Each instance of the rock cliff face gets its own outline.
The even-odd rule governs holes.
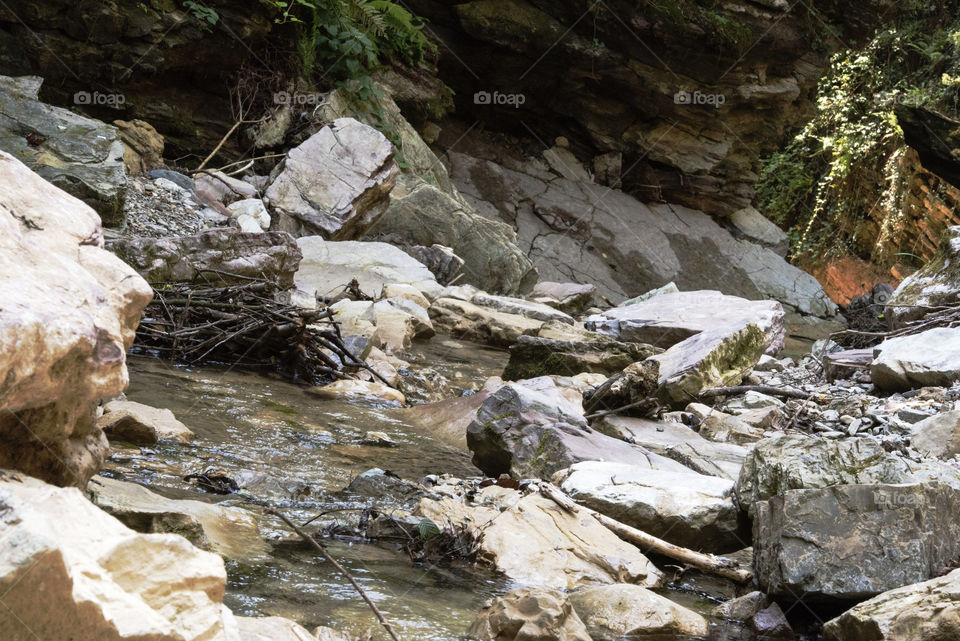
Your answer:
[[[95,409],[100,398],[119,395],[127,384],[125,353],[133,340],[140,313],[152,296],[152,290],[132,269],[103,248],[100,219],[91,208],[42,179],[11,156],[0,151],[0,374],[0,466],[20,470],[55,484],[84,486],[102,463],[108,444],[95,422]]]
[[[458,117],[543,142],[544,149],[560,134],[568,138],[576,155],[613,184],[621,177],[624,189],[643,201],[664,200],[723,216],[751,203],[760,155],[775,148],[789,129],[804,120],[833,35],[847,43],[882,20],[892,4],[883,0],[850,6],[816,1],[817,15],[810,13],[808,4],[771,0],[752,2],[713,3],[676,0],[641,3],[526,0],[480,0],[442,3],[414,0],[410,7],[431,20],[431,30],[441,39],[440,77],[455,90]],[[824,24],[837,23],[844,32],[833,33]]]

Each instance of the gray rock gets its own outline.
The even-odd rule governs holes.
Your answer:
[[[301,254],[292,236],[283,232],[247,233],[235,228],[216,228],[193,235],[161,238],[123,238],[115,241],[111,249],[150,283],[185,281],[192,280],[205,269],[220,272],[216,279],[230,281],[229,273],[247,277],[264,277],[276,280],[281,289],[293,286],[294,275],[300,264]]]
[[[769,598],[762,592],[758,591],[754,591],[740,597],[733,599],[715,607],[711,612],[714,617],[738,621],[749,621],[754,615],[768,607],[770,603]]]
[[[641,586],[626,584],[616,584],[604,586],[589,587],[571,593],[570,598],[576,612],[585,623],[593,641],[618,641],[622,639],[658,638],[684,638],[707,635],[708,629],[707,621],[694,611],[676,604],[667,598]]]
[[[935,482],[892,485],[845,485],[819,489],[793,490],[754,505],[754,569],[762,590],[774,596],[811,601],[822,599],[862,599],[893,589],[932,578],[960,554],[960,523],[953,517],[960,508],[960,490]]]
[[[552,479],[574,500],[616,520],[647,532],[677,545],[710,552],[728,552],[741,549],[750,535],[740,527],[739,510],[733,499],[733,481],[689,472],[680,473],[621,463],[589,461],[575,464]]]
[[[641,342],[665,348],[665,352],[649,359],[639,366],[635,383],[626,380],[620,388],[631,397],[622,399],[625,403],[640,397],[656,394],[667,402],[685,405],[705,388],[737,385],[765,353],[775,353],[782,348],[784,335],[783,311],[779,303],[768,301],[757,302],[724,295],[714,291],[663,294],[652,299],[626,307],[619,307],[586,319],[586,327],[612,336],[620,341]]]
[[[817,489],[841,485],[914,483],[929,480],[939,480],[960,489],[960,471],[939,462],[931,461],[913,463],[893,453],[886,452],[876,440],[866,437],[833,440],[815,436],[797,435],[780,435],[761,441],[748,453],[737,483],[737,497],[742,508],[752,512],[757,502],[767,500],[793,489]]]
[[[620,191],[560,177],[532,162],[514,163],[509,167],[454,151],[447,153],[452,180],[481,216],[510,223],[518,232],[519,247],[530,257],[544,280],[595,283],[599,294],[618,301],[671,282],[686,290],[715,288],[747,299],[776,299],[804,314],[826,317],[836,315],[836,308],[813,277],[793,266],[770,249],[737,239],[704,213],[677,205],[658,204],[647,205]]]
[[[887,339],[874,348],[874,358],[870,368],[871,379],[878,388],[887,391],[900,391],[922,386],[941,386],[948,387],[960,379],[960,328],[941,327],[925,331],[918,334]]]
[[[912,425],[910,443],[913,448],[925,455],[943,459],[948,459],[960,454],[960,409],[934,415]]]
[[[680,423],[668,421],[658,421],[636,418],[613,416],[606,416],[595,423],[594,428],[601,432],[622,439],[626,438],[646,449],[676,461],[696,473],[733,480],[737,479],[748,453],[748,448],[728,443],[719,443],[705,439],[688,427]]]
[[[496,477],[503,473],[510,473],[516,478],[534,477],[548,479],[556,472],[581,461],[598,460],[645,464],[660,469],[684,469],[675,463],[651,453],[643,448],[590,430],[583,416],[578,393],[557,386],[552,377],[541,377],[504,385],[486,400],[467,429],[467,445],[473,453],[473,463],[488,475]]]
[[[533,378],[544,375],[572,376],[582,372],[592,372],[611,375],[636,362],[658,353],[659,349],[646,345],[606,340],[587,341],[550,339],[538,336],[520,335],[510,349],[510,357],[502,375],[505,380],[515,380]]]
[[[397,235],[404,244],[428,246],[438,244],[450,247],[464,261],[462,282],[474,285],[488,291],[510,294],[529,292],[538,278],[537,270],[517,245],[516,234],[509,225],[480,216],[466,203],[430,184],[419,180],[404,179],[405,190],[392,194],[388,210],[370,230],[368,236]]]
[[[945,641],[960,638],[960,570],[954,570],[947,575],[888,591],[859,604],[824,625],[823,632],[825,641]]]
[[[417,288],[428,298],[434,298],[439,295],[441,288],[434,276],[426,267],[401,250],[387,243],[351,241],[328,241],[319,236],[310,236],[297,239],[296,243],[304,255],[295,278],[298,287],[308,291],[315,291],[322,295],[337,293],[352,280],[356,279],[361,290],[371,295],[378,294],[386,284],[408,284]]]
[[[398,169],[394,161],[394,147],[378,130],[350,118],[339,118],[287,153],[283,169],[267,189],[266,195],[274,211],[286,217],[291,231],[321,234],[332,240],[344,240],[361,237],[386,209],[389,203],[389,194],[397,179]]]
[[[16,79],[0,76],[4,88],[0,93],[0,150],[8,152],[46,180],[90,205],[99,213],[105,225],[118,227],[123,225],[122,212],[126,179],[123,158],[124,148],[117,129],[105,123],[85,117],[68,110],[39,102],[37,93],[42,80],[32,77]]]
[[[592,305],[596,291],[596,286],[592,284],[564,283],[542,281],[537,284],[529,295],[530,299],[549,305],[571,315],[579,314]]]
[[[785,256],[789,248],[789,240],[786,233],[775,224],[764,216],[753,207],[746,207],[732,213],[728,219],[736,230],[749,240],[770,248],[780,256]]]
[[[465,263],[463,259],[456,255],[451,248],[438,244],[434,244],[429,246],[415,245],[403,247],[404,251],[427,267],[435,276],[439,283],[446,284],[454,280],[459,274]]]
[[[546,322],[525,316],[497,311],[491,308],[479,306],[465,300],[449,297],[442,297],[434,301],[429,310],[430,315],[435,327],[456,337],[500,347],[507,348],[517,342],[520,336],[537,334]]]
[[[923,307],[954,303],[960,298],[960,226],[954,226],[947,229],[941,238],[936,254],[924,267],[902,281],[888,301],[885,314],[891,327],[898,328],[908,322],[922,317],[929,311]]]
[[[184,443],[191,441],[194,435],[192,431],[179,421],[169,409],[161,409],[130,401],[111,401],[104,406],[104,414],[98,419],[97,424],[109,438],[136,444],[155,444],[161,441],[172,441]]]
[[[544,321],[556,321],[574,325],[574,319],[567,314],[544,304],[513,297],[492,295],[481,292],[472,297],[471,302],[475,305],[488,308],[496,311]]]
[[[751,626],[756,633],[763,639],[767,641],[781,640],[784,641],[793,641],[795,637],[794,633],[782,610],[777,603],[772,603],[770,606],[756,613],[751,620]]]

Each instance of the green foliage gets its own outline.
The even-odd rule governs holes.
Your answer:
[[[337,82],[360,78],[387,61],[399,61],[415,65],[434,58],[438,47],[423,34],[424,21],[406,10],[400,3],[386,0],[261,0],[279,10],[277,21],[299,23],[301,28],[297,49],[303,75],[309,78],[315,75]]]
[[[761,210],[779,224],[789,227],[795,256],[801,254],[817,257],[849,252],[873,258],[873,247],[865,246],[859,230],[870,218],[871,211],[897,211],[901,185],[897,162],[891,162],[904,144],[893,110],[897,103],[917,104],[956,113],[960,92],[945,79],[960,75],[960,21],[955,18],[958,0],[911,5],[898,23],[880,29],[863,49],[839,52],[832,58],[830,68],[819,84],[815,116],[783,150],[764,159],[757,195]]]
[[[745,51],[761,33],[755,33],[751,26],[737,19],[734,13],[724,9],[723,3],[718,0],[643,0],[642,4],[653,20],[661,20],[676,28],[689,31],[692,38],[701,33],[709,43],[721,48],[731,48],[738,53]]]
[[[219,20],[219,15],[216,10],[199,3],[192,0],[183,0],[183,6],[191,15],[194,19],[198,21],[203,28],[207,30],[211,29]]]

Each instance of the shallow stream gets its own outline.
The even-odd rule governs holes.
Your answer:
[[[355,516],[360,503],[338,492],[360,473],[375,467],[390,470],[405,479],[416,480],[428,474],[448,473],[461,477],[478,475],[466,451],[447,445],[401,417],[405,414],[383,405],[318,399],[294,384],[258,374],[211,367],[185,367],[143,357],[130,357],[131,384],[126,396],[131,400],[169,409],[196,434],[189,445],[167,444],[149,448],[116,447],[103,474],[143,484],[168,497],[196,499],[258,509],[264,502],[281,507],[293,520],[302,522],[325,512],[319,523]],[[483,569],[464,564],[445,565],[415,564],[399,545],[368,543],[359,538],[339,537],[326,539],[330,550],[353,574],[405,639],[458,640],[485,600],[511,588],[509,582]],[[262,563],[227,562],[228,584],[227,605],[240,615],[282,615],[308,627],[323,625],[360,635],[372,629],[374,638],[385,638],[365,604],[330,564],[322,561],[274,518],[264,518],[261,531],[273,546],[270,558]],[[438,337],[411,355],[412,376],[445,380],[444,391],[458,394],[479,389],[487,378],[501,373],[506,353]],[[203,492],[182,477],[216,467],[252,491],[222,496]],[[730,641],[750,639],[739,627],[716,623],[709,639]],[[705,613],[714,603],[688,592],[670,592],[669,597]],[[391,448],[371,444],[364,438],[368,431],[385,432],[395,444]],[[391,507],[386,498],[377,507]]]

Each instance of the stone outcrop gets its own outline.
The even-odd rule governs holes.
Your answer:
[[[708,633],[708,624],[702,616],[663,597],[641,586],[622,584],[617,584],[582,589],[571,593],[570,598],[576,612],[584,622],[593,641],[617,641],[624,639],[684,637],[702,636]]]
[[[556,591],[524,588],[518,588],[492,600],[480,612],[468,631],[469,638],[478,641],[531,641],[535,639],[555,639],[565,641],[591,641],[591,636],[564,594]]]
[[[593,427],[598,431],[618,439],[627,440],[652,452],[680,463],[685,468],[701,474],[731,480],[737,479],[748,453],[748,449],[738,445],[707,440],[684,424],[672,421],[655,421],[646,419],[608,415],[598,420]]]
[[[485,217],[508,222],[517,230],[519,247],[531,257],[543,280],[588,282],[597,285],[597,293],[617,302],[672,282],[682,290],[718,289],[727,294],[754,300],[775,299],[794,312],[826,318],[836,314],[836,308],[813,277],[788,263],[773,250],[735,237],[704,213],[680,205],[644,204],[621,191],[560,177],[535,158],[495,160],[460,153],[463,143],[448,154],[452,178],[469,203]],[[485,154],[485,148],[470,153]]]
[[[279,227],[298,236],[320,234],[331,240],[347,240],[361,237],[386,209],[399,171],[394,160],[394,148],[390,141],[377,130],[351,118],[342,118],[336,120],[287,153],[282,169],[267,189],[266,196],[272,209],[280,215]]]
[[[138,534],[90,503],[77,488],[56,488],[24,475],[0,471],[0,522],[6,543],[0,552],[0,588],[3,592],[4,607],[0,609],[0,628],[8,639],[88,639],[180,641],[235,641],[236,635],[232,614],[221,604],[227,582],[223,562],[217,555],[194,548],[185,538],[172,534]]]
[[[231,274],[249,278],[264,278],[276,281],[281,288],[293,286],[293,277],[300,263],[301,254],[294,239],[285,232],[251,233],[235,228],[215,228],[192,235],[160,238],[122,238],[112,244],[113,251],[151,283],[192,280],[207,269],[218,282],[231,282]]]
[[[733,498],[734,481],[699,474],[662,471],[628,464],[592,461],[579,463],[556,475],[553,480],[570,497],[582,504],[616,520],[678,545],[710,552],[728,552],[743,548],[748,535],[739,525],[739,509]]]
[[[789,599],[863,599],[896,588],[930,579],[960,555],[960,526],[954,517],[960,506],[960,490],[935,482],[909,484],[843,485],[821,489],[789,490],[769,500],[754,503],[753,541],[755,573],[763,592]]]
[[[939,327],[916,334],[887,339],[873,349],[874,358],[870,366],[871,379],[878,388],[887,391],[903,391],[913,388],[927,386],[941,386],[948,387],[960,379],[960,328]]]
[[[533,378],[544,375],[572,376],[584,372],[602,373],[609,376],[622,370],[634,362],[641,361],[661,350],[648,345],[608,340],[598,334],[595,341],[567,340],[557,340],[538,336],[520,335],[510,348],[510,357],[502,376],[505,380],[515,380]]]
[[[83,486],[100,466],[108,445],[96,423],[95,410],[100,398],[119,396],[128,382],[124,353],[131,344],[141,311],[153,296],[150,288],[135,272],[103,248],[102,228],[97,214],[84,203],[48,183],[10,155],[0,152],[0,300],[4,300],[0,316],[0,372],[5,372],[0,388],[0,466],[21,470],[55,484]]]
[[[124,147],[124,163],[127,173],[132,176],[145,173],[163,166],[164,139],[151,124],[142,120],[136,119],[132,121],[116,120],[111,123],[117,128]]]
[[[49,182],[82,200],[97,210],[107,225],[122,226],[122,212],[126,177],[124,169],[124,147],[116,128],[65,109],[44,104],[37,99],[43,78],[31,77],[17,79],[0,76],[0,149],[12,155]]]
[[[885,592],[859,604],[824,625],[823,630],[825,641],[927,641],[960,638],[960,570],[954,570],[944,576]]]
[[[406,178],[392,193],[389,207],[368,232],[371,238],[389,236],[409,245],[428,246],[438,244],[450,247],[463,261],[461,282],[474,285],[487,291],[511,294],[529,292],[537,279],[537,272],[532,263],[517,245],[516,232],[505,223],[480,216],[465,202],[422,180]]]

